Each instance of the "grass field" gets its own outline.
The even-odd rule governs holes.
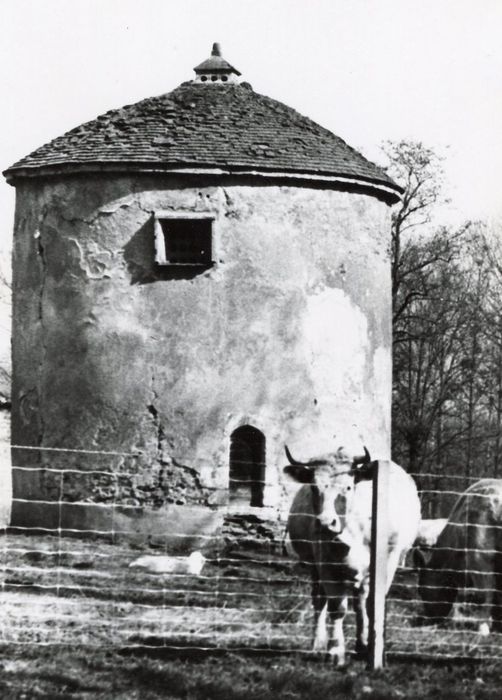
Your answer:
[[[110,649],[89,650],[84,648],[34,647],[9,647],[0,649],[0,697],[4,700],[59,699],[146,700],[179,698],[185,700],[220,700],[335,699],[340,700],[362,698],[369,700],[411,699],[422,700],[500,700],[502,664],[476,664],[391,662],[383,671],[369,673],[361,663],[338,671],[325,663],[316,662],[297,655],[279,656],[264,655],[251,657],[233,653],[220,655],[174,656],[165,650],[154,653],[131,652],[126,654]]]
[[[306,698],[321,693],[340,698],[404,698],[500,698],[500,667],[494,659],[502,656],[501,636],[480,637],[471,621],[457,617],[441,628],[413,626],[417,611],[415,579],[410,571],[399,573],[388,607],[387,643],[389,664],[384,673],[370,674],[362,662],[351,658],[347,669],[337,670],[310,655],[312,617],[309,581],[304,572],[283,556],[273,542],[256,547],[228,547],[208,561],[200,576],[175,575],[159,576],[129,568],[129,563],[143,552],[129,546],[72,538],[40,537],[8,534],[2,538],[0,579],[2,583],[1,615],[0,698],[29,698]],[[353,614],[347,615],[348,647],[353,647]]]

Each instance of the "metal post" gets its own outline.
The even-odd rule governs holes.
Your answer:
[[[378,669],[384,667],[385,617],[385,604],[387,579],[388,541],[388,498],[389,470],[390,462],[385,460],[379,460],[376,464],[373,477],[372,519],[371,532],[370,569],[370,587],[368,603],[369,621],[369,661],[371,669]]]

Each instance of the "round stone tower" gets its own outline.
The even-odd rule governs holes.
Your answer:
[[[13,354],[12,427],[13,449],[13,524],[103,531],[150,527],[145,523],[197,517],[222,507],[275,509],[281,502],[284,444],[304,458],[358,438],[381,456],[389,455],[391,378],[390,205],[398,200],[400,189],[386,174],[332,133],[279,102],[256,93],[222,57],[216,44],[210,58],[195,68],[196,78],[166,94],[109,112],[63,135],[11,166],[4,174],[17,191],[13,265]]]

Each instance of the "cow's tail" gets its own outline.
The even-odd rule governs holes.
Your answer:
[[[286,526],[282,540],[282,555],[290,560],[295,562],[298,561],[298,554],[296,551],[293,543],[290,536],[288,525]]]
[[[287,545],[287,543],[289,535],[289,530],[288,526],[289,524],[287,521],[284,531],[283,536],[281,541],[281,545],[282,555],[285,557],[289,557],[289,553]]]

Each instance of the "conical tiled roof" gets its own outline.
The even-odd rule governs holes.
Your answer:
[[[22,177],[84,172],[194,171],[296,176],[323,179],[346,179],[375,184],[393,193],[402,191],[385,172],[329,131],[282,103],[257,93],[246,83],[203,83],[193,81],[182,84],[171,92],[111,111],[74,129],[36,150],[7,169],[4,174],[10,182]]]

